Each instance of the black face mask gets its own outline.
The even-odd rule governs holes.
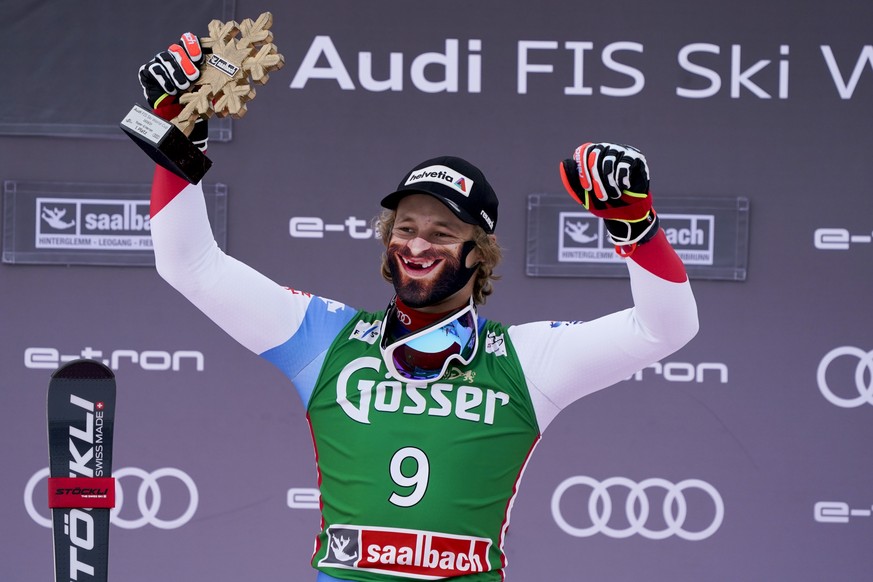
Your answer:
[[[407,256],[408,252],[406,245],[389,245],[387,250],[389,270],[396,293],[402,302],[412,308],[420,308],[439,303],[456,293],[466,285],[478,269],[478,263],[470,268],[466,267],[466,259],[475,247],[475,242],[471,240],[463,243],[460,250],[460,256],[456,256],[448,251],[432,249],[415,258],[431,259],[444,261],[442,275],[435,281],[424,281],[405,279],[398,266],[399,257]]]

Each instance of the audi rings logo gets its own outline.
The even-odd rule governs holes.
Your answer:
[[[563,531],[574,537],[589,537],[599,533],[616,539],[626,538],[636,534],[652,540],[662,540],[673,535],[689,541],[698,541],[711,537],[719,528],[724,518],[724,503],[718,491],[707,482],[697,479],[687,479],[675,484],[660,478],[650,478],[637,483],[625,477],[613,477],[600,481],[587,476],[573,476],[563,481],[556,489],[551,500],[551,509],[554,520]],[[591,490],[587,505],[581,512],[577,496],[570,504],[561,500],[570,489],[583,486]],[[613,500],[611,494],[622,495],[624,489],[627,495],[624,504],[624,519],[613,516]],[[661,517],[652,516],[650,496],[660,495],[662,490]],[[697,490],[694,494],[695,514],[693,520],[689,520],[689,501],[685,495],[693,490]],[[571,515],[574,521],[586,521],[584,515],[586,508],[588,525],[572,525],[564,515]],[[696,511],[702,506],[708,506],[705,514]],[[708,499],[700,504],[696,503],[701,495]],[[694,528],[690,527],[689,521],[694,522]]]
[[[406,313],[398,309],[397,312],[397,318],[403,325],[408,326],[412,323],[411,317]]]
[[[824,397],[833,404],[842,408],[853,408],[861,406],[866,403],[873,405],[873,350],[866,352],[860,348],[849,346],[841,346],[830,351],[822,359],[817,370],[817,381],[819,389]],[[831,388],[828,382],[828,372],[832,363],[843,356],[847,356],[856,360],[853,377],[857,396],[844,397],[836,394]]]
[[[116,505],[110,512],[110,521],[113,525],[126,529],[137,529],[147,525],[166,530],[179,528],[190,521],[197,509],[199,501],[199,494],[196,485],[190,476],[180,469],[168,467],[158,469],[150,472],[134,467],[125,467],[113,472],[112,476],[116,478]],[[162,503],[161,479],[177,479],[187,490],[188,506],[177,516],[171,519],[158,516]],[[52,524],[51,517],[45,517],[38,512],[34,500],[34,492],[38,484],[49,476],[49,468],[44,468],[33,475],[27,483],[24,493],[24,505],[29,515],[37,524],[50,528]],[[120,516],[125,500],[123,486],[135,479],[140,480],[136,495],[137,517],[124,517]],[[40,505],[45,505],[43,500]]]

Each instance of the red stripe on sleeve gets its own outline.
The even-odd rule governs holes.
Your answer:
[[[153,217],[181,192],[189,183],[184,179],[160,166],[156,166],[152,186],[150,205],[150,216]]]
[[[150,208],[150,216],[153,217],[187,186],[188,182],[160,166],[156,166],[152,186]],[[172,119],[181,112],[182,107],[175,99],[167,98],[153,111],[156,115],[168,121]]]
[[[677,283],[681,283],[687,281],[687,276],[684,265],[668,241],[663,230],[659,230],[655,237],[643,244],[639,244],[630,258],[646,270],[663,279]]]

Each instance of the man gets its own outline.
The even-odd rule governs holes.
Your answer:
[[[539,437],[560,410],[581,397],[615,383],[678,349],[695,335],[698,323],[695,302],[682,264],[660,230],[648,190],[648,170],[644,156],[628,146],[587,143],[561,164],[560,173],[570,195],[597,216],[603,217],[618,251],[627,258],[635,307],[587,322],[537,322],[508,326],[482,318],[477,309],[492,291],[493,269],[501,257],[494,233],[498,217],[498,200],[482,171],[463,159],[447,156],[425,160],[403,176],[396,190],[383,198],[378,230],[385,245],[382,273],[396,291],[385,311],[370,313],[279,285],[222,252],[212,238],[200,185],[190,185],[158,166],[152,193],[152,231],[158,272],[231,336],[281,369],[292,380],[306,408],[316,453],[323,519],[312,560],[320,582],[336,580],[372,581],[458,578],[468,582],[503,580],[506,561],[502,545],[519,481]],[[178,109],[174,98],[185,86],[186,59],[200,47],[161,53],[139,71],[147,99],[167,118]]]

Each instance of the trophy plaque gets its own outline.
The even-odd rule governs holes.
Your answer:
[[[242,118],[247,110],[247,104],[256,94],[252,83],[263,84],[267,82],[270,72],[280,69],[284,64],[284,59],[272,42],[272,13],[264,12],[256,20],[246,19],[241,22],[212,20],[208,27],[209,36],[199,38],[204,52],[204,60],[200,67],[200,76],[188,91],[181,94],[178,100],[183,109],[174,119],[167,121],[136,104],[120,123],[121,129],[158,164],[193,184],[199,182],[211,166],[211,162],[188,137],[198,119],[212,116]]]

